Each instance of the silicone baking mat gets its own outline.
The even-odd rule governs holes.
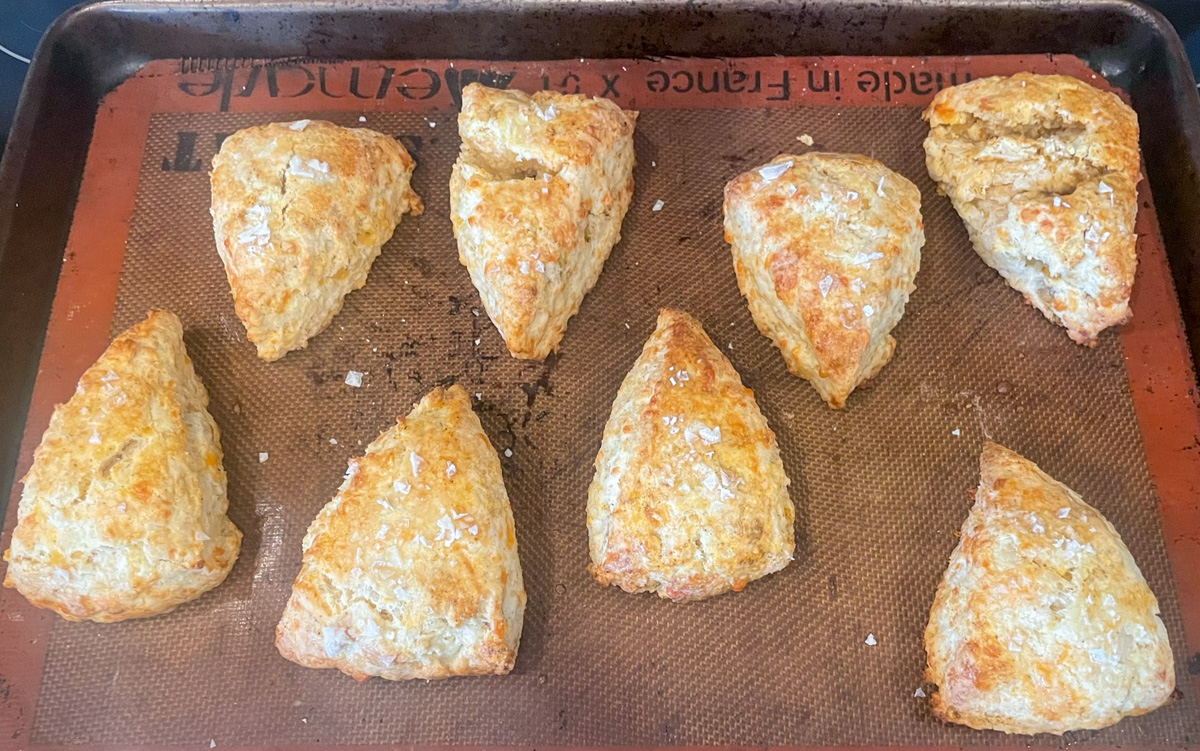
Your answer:
[[[1179,693],[1173,705],[1102,731],[1032,739],[1033,744],[1189,745],[1200,731],[1183,610],[1198,562],[1183,560],[1195,459],[1171,446],[1180,420],[1195,420],[1190,371],[1164,255],[1148,200],[1143,200],[1135,322],[1088,349],[1073,344],[978,259],[957,216],[923,169],[921,108],[938,88],[995,72],[1061,71],[1103,84],[1073,57],[961,59],[778,59],[492,63],[433,61],[342,64],[155,61],[108,97],[98,119],[27,430],[22,472],[50,413],[110,338],[158,306],[177,312],[222,433],[232,518],[246,535],[241,557],[224,586],[167,616],[112,625],[68,623],[31,608],[9,589],[0,594],[0,639],[29,646],[0,669],[0,725],[6,745],[143,744],[201,747],[280,744],[671,745],[996,745],[1011,739],[936,722],[918,694],[925,660],[921,638],[932,596],[971,501],[981,443],[989,436],[1031,458],[1103,511],[1123,535],[1160,601],[1177,660]],[[436,682],[355,682],[336,672],[301,669],[276,654],[272,633],[298,568],[303,531],[340,483],[347,462],[435,384],[464,384],[504,464],[529,599],[519,657],[512,675]],[[696,314],[751,387],[778,437],[797,510],[794,564],[740,592],[689,605],[597,586],[586,574],[585,495],[611,400],[665,304]],[[454,121],[460,87],[475,79],[497,86],[603,94],[639,111],[634,199],[605,272],[568,328],[559,353],[542,363],[510,359],[457,257],[448,217],[448,175],[459,145]],[[728,179],[777,155],[811,149],[871,154],[921,188],[927,241],[893,361],[840,412],[828,409],[757,331],[738,292],[722,227],[722,187]],[[405,217],[360,290],[311,346],[274,363],[259,362],[236,317],[211,234],[207,166],[222,138],[240,127],[301,117],[371,128],[401,138],[419,163],[413,183],[428,208],[421,217]],[[344,383],[350,369],[364,373],[359,389]],[[14,522],[19,487],[13,490],[6,529]]]

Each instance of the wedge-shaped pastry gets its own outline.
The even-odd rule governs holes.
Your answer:
[[[614,584],[629,592],[652,592],[672,600],[696,600],[743,588],[749,582],[786,567],[794,551],[794,508],[787,491],[788,484],[775,438],[749,390],[743,386],[735,369],[706,335],[700,323],[686,313],[664,308],[659,315],[657,327],[621,385],[605,429],[588,498],[587,515],[592,575],[602,584]]]
[[[241,533],[227,517],[226,481],[217,426],[207,411],[208,397],[185,351],[180,320],[170,312],[156,311],[118,337],[83,375],[72,398],[56,408],[26,477],[10,548],[4,555],[9,564],[3,585],[15,588],[35,606],[51,609],[68,620],[110,622],[165,613],[222,583],[240,551]]]
[[[841,409],[856,386],[876,375],[892,356],[896,343],[890,332],[901,318],[914,285],[924,239],[919,191],[910,181],[875,160],[857,155],[812,152],[798,156],[785,154],[730,181],[725,188],[725,236],[730,243],[739,286],[760,331],[778,346],[791,373],[808,380],[830,406]]]
[[[939,687],[931,700],[934,714],[947,721],[1010,733],[1053,733],[1105,727],[1125,717],[1147,713],[1169,701],[1175,685],[1173,658],[1156,600],[1124,543],[1108,521],[1074,492],[1040,470],[1035,464],[1003,447],[989,442],[982,451],[978,493],[935,599],[924,639],[928,658],[927,680]]]
[[[1025,74],[986,78],[940,91],[924,114],[932,129],[924,144],[928,170],[964,221],[977,254],[1049,319],[1066,328],[1071,340],[1093,347],[1100,331],[1130,319],[1129,299],[1136,270],[1135,234],[1136,188],[1139,179],[1138,124],[1135,112],[1115,96],[1071,77]]]
[[[374,441],[361,459],[353,459],[339,493],[318,514],[304,539],[303,563],[276,631],[276,645],[283,657],[310,668],[336,668],[360,681],[375,675],[389,680],[508,673],[515,663],[526,601],[511,512],[497,456],[461,386],[432,390],[408,415]]]
[[[472,84],[464,88],[458,126],[463,146],[450,178],[451,218],[461,260],[480,294],[483,305],[515,358],[541,359],[557,348],[568,322],[598,278],[613,246],[620,239],[620,227],[632,197],[634,160],[633,133],[637,112],[624,111],[608,100],[545,91],[530,95]]]
[[[235,310],[262,360],[277,360],[290,351],[305,347],[309,339],[324,329],[341,309],[345,295],[363,286],[371,266],[405,212],[420,214],[422,202],[409,185],[415,163],[403,146],[393,138],[362,128],[344,128],[326,122],[302,120],[243,129],[226,138],[213,161],[211,179],[213,230],[233,296]]]

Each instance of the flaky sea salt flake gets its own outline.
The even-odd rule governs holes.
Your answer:
[[[770,164],[763,167],[758,170],[760,177],[765,181],[772,181],[780,177],[789,169],[794,165],[790,159],[786,161],[774,164]]]
[[[827,296],[834,283],[834,278],[830,275],[826,274],[818,283],[818,288],[823,298]]]

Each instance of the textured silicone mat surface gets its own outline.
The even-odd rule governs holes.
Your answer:
[[[763,110],[646,110],[638,120],[636,190],[620,242],[552,359],[536,364],[510,359],[458,260],[447,214],[447,180],[458,145],[453,113],[373,113],[364,125],[402,138],[419,163],[413,183],[428,210],[404,220],[372,269],[368,283],[309,347],[274,364],[258,361],[235,315],[211,235],[206,171],[167,169],[181,133],[195,133],[195,156],[205,167],[221,134],[270,120],[315,117],[360,126],[356,113],[162,114],[152,118],[111,331],[121,331],[153,307],[170,308],[184,320],[188,349],[212,397],[211,411],[221,428],[233,519],[246,534],[241,558],[225,585],[167,617],[110,625],[53,623],[32,740],[39,743],[240,744],[344,743],[621,745],[626,744],[1001,744],[1006,737],[939,724],[915,695],[925,662],[921,638],[933,594],[970,504],[984,435],[1023,453],[1099,508],[1121,532],[1159,599],[1176,654],[1182,696],[1171,706],[1100,732],[1074,733],[1067,740],[1109,745],[1188,742],[1200,737],[1200,715],[1185,672],[1181,621],[1117,337],[1109,333],[1093,351],[1073,344],[978,260],[956,215],[924,172],[920,110],[906,107],[803,108]],[[503,462],[529,599],[519,657],[513,675],[426,683],[355,682],[336,672],[306,670],[281,659],[272,646],[273,630],[299,564],[303,531],[340,483],[346,462],[435,384],[464,383]],[[586,574],[585,494],[611,400],[665,304],[696,314],[751,387],[779,440],[797,508],[797,552],[794,564],[738,593],[687,605],[598,587]],[[915,182],[922,192],[927,244],[892,362],[839,412],[828,409],[806,383],[788,375],[777,351],[757,332],[738,290],[721,227],[721,188],[729,178],[784,151],[804,151],[800,135],[812,135],[814,148],[874,155]],[[361,389],[343,383],[348,370],[364,372]]]

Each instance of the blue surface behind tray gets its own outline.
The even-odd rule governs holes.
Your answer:
[[[24,77],[28,66],[26,60],[31,57],[40,37],[58,15],[80,0],[0,0],[0,6],[4,7],[0,21],[0,72],[0,150],[6,141]],[[1184,40],[1196,77],[1200,79],[1200,0],[1146,0],[1148,4],[1162,11],[1175,25]]]

